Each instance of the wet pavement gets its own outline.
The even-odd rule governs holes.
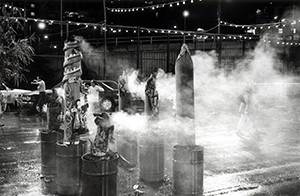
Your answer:
[[[5,113],[4,118],[4,122],[5,126],[1,129],[0,148],[0,195],[39,195],[41,191],[41,181],[42,177],[41,173],[40,142],[39,136],[40,130],[46,129],[46,122],[42,119],[34,116],[20,115],[16,113]]]
[[[245,132],[243,137],[236,134],[236,125],[240,116],[232,112],[221,112],[211,111],[206,114],[212,121],[197,125],[196,130],[197,144],[204,147],[204,195],[208,196],[215,195],[221,195],[244,196],[248,195],[259,196],[295,196],[300,195],[300,182],[299,178],[300,170],[300,134],[299,130],[300,124],[300,108],[298,112],[298,99],[294,99],[287,105],[271,105],[262,107],[261,112],[257,113],[258,129],[252,132]],[[4,120],[5,126],[3,127],[0,139],[0,195],[52,195],[45,187],[45,179],[41,173],[41,152],[40,131],[47,129],[47,122],[40,117],[29,116],[24,113],[19,114],[13,113],[5,113]],[[154,188],[147,185],[144,186],[145,195],[171,195],[172,171],[172,147],[175,143],[175,135],[168,135],[165,139],[165,175],[171,181],[166,181],[159,187]],[[138,170],[129,172],[120,167],[118,177],[118,196],[133,195],[133,185],[140,183],[138,179]]]
[[[261,105],[253,118],[255,130],[249,131],[243,130],[241,135],[237,134],[236,127],[239,117],[233,113],[227,112],[212,112],[206,115],[215,120],[203,126],[199,126],[197,130],[197,143],[205,147],[204,184],[205,195],[250,195],[263,196],[267,195],[282,196],[292,195],[295,196],[300,195],[300,182],[299,178],[300,170],[300,145],[299,147],[300,135],[299,129],[300,123],[300,111],[298,107],[299,98],[293,98],[286,102],[276,102]]]

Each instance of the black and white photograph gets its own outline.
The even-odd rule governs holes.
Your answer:
[[[0,0],[0,195],[7,196],[300,196],[300,0]]]

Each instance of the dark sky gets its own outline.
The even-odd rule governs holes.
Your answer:
[[[198,28],[202,28],[206,30],[215,27],[218,23],[217,16],[219,0],[193,0],[193,4],[190,0],[186,0],[185,4],[180,3],[179,6],[175,3],[171,8],[168,3],[177,2],[176,0],[149,0],[145,1],[141,0],[111,0],[106,2],[106,6],[109,8],[130,8],[152,6],[166,4],[165,8],[150,9],[146,9],[143,11],[138,11],[122,13],[118,13],[107,10],[107,24],[120,25],[136,26],[152,28],[171,29],[176,25],[178,29],[183,30],[184,28],[184,23],[183,10],[189,10],[189,15],[186,19],[186,30],[194,31]],[[266,0],[221,0],[221,20],[232,23],[241,24],[255,24],[256,22],[257,10],[261,11],[260,15],[266,15],[274,16],[274,9],[278,9],[278,7],[285,7],[281,9],[285,9],[294,5],[300,5],[299,0],[272,0],[274,1]],[[78,9],[89,9],[93,15],[98,15],[98,20],[103,19],[102,7],[103,3],[102,1],[88,1],[78,0]],[[265,22],[272,22],[270,19]],[[73,0],[72,5],[76,5]]]
[[[218,22],[218,6],[221,1],[221,20],[231,23],[240,24],[257,24],[257,11],[260,11],[259,17],[264,19],[264,23],[270,23],[276,14],[274,10],[281,8],[281,15],[284,10],[297,6],[300,6],[300,0],[213,0],[187,0],[184,5],[181,0],[106,0],[106,7],[111,8],[132,8],[139,7],[154,6],[166,4],[165,8],[147,9],[143,11],[138,11],[122,13],[112,12],[109,10],[106,11],[107,15],[107,24],[112,25],[141,26],[140,27],[164,29],[173,29],[175,24],[179,30],[184,30],[184,23],[183,10],[189,10],[189,15],[186,19],[186,30],[191,31],[196,31],[198,27],[207,30],[217,26]],[[104,20],[103,7],[103,0],[62,0],[63,4],[63,12],[67,11],[82,12],[85,17],[80,19],[81,22],[100,22]],[[24,5],[27,1],[27,6],[32,2],[39,5],[39,13],[42,15],[50,9],[56,9],[59,13],[60,7],[60,0],[10,0],[9,2],[21,3]],[[235,31],[223,27],[223,31]],[[48,17],[46,16],[40,16],[37,13],[38,18]],[[174,3],[172,7],[169,6],[170,3]],[[75,20],[73,17],[68,20]],[[175,2],[180,2],[178,6]],[[215,30],[210,33],[215,33],[216,29]],[[51,8],[48,8],[51,3]],[[58,14],[58,20],[60,19]]]

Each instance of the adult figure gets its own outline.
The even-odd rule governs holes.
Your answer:
[[[254,83],[250,83],[246,85],[246,86],[242,91],[238,97],[238,100],[240,104],[239,108],[239,112],[241,115],[241,117],[238,123],[237,129],[237,133],[238,135],[242,135],[242,130],[247,131],[248,133],[255,130],[254,126],[253,125],[253,118],[256,105],[256,102],[254,96]]]
[[[100,102],[99,98],[99,94],[100,92],[104,92],[104,89],[98,85],[95,84],[97,83],[93,80],[91,80],[91,86],[89,87],[88,94],[89,98],[88,100],[91,106],[91,111],[94,113],[100,113],[101,111],[100,112],[100,107],[99,102]]]
[[[145,92],[145,111],[146,115],[151,116],[157,116],[159,112],[158,103],[158,99],[159,99],[157,90],[156,89],[156,77],[158,73],[158,68],[155,68],[154,70],[148,79],[146,83]]]
[[[40,114],[42,113],[44,104],[46,104],[46,85],[44,81],[40,76],[37,76],[37,79],[33,80],[32,84],[37,84],[38,86],[37,85],[37,89],[39,92],[39,99],[38,104],[37,104],[39,108],[39,112]]]

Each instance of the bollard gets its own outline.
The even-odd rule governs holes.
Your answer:
[[[117,152],[125,158],[129,163],[128,167],[130,168],[134,168],[137,164],[138,150],[138,146],[137,137],[133,135],[119,134],[117,138]]]
[[[51,177],[56,176],[56,132],[46,130],[42,130],[40,133],[41,139],[41,172],[43,176]]]
[[[147,182],[158,182],[163,181],[164,175],[164,139],[162,136],[156,135],[152,135],[151,137],[147,136],[141,137],[139,143],[139,153],[140,175],[140,179],[143,180]]]
[[[56,192],[56,184],[55,182],[57,173],[56,162],[56,132],[53,131],[43,130],[40,132],[41,140],[41,172],[43,176],[42,187],[43,192],[46,194],[50,193],[52,194]]]
[[[61,141],[60,141],[56,143],[57,145],[57,182],[56,180],[57,186],[57,193],[61,195],[74,195],[79,194],[80,189],[81,171],[81,157],[84,153],[84,151],[86,143],[85,141],[81,141],[77,144],[64,145]]]
[[[96,157],[89,153],[84,155],[81,157],[82,161],[82,196],[117,196],[117,177],[118,167],[117,169],[118,162],[118,158],[119,158],[118,154],[115,154],[111,157]]]
[[[203,156],[204,154],[203,147],[195,145],[189,146],[185,146],[175,145],[173,148],[173,176],[174,180],[173,187],[173,196],[203,196]]]

